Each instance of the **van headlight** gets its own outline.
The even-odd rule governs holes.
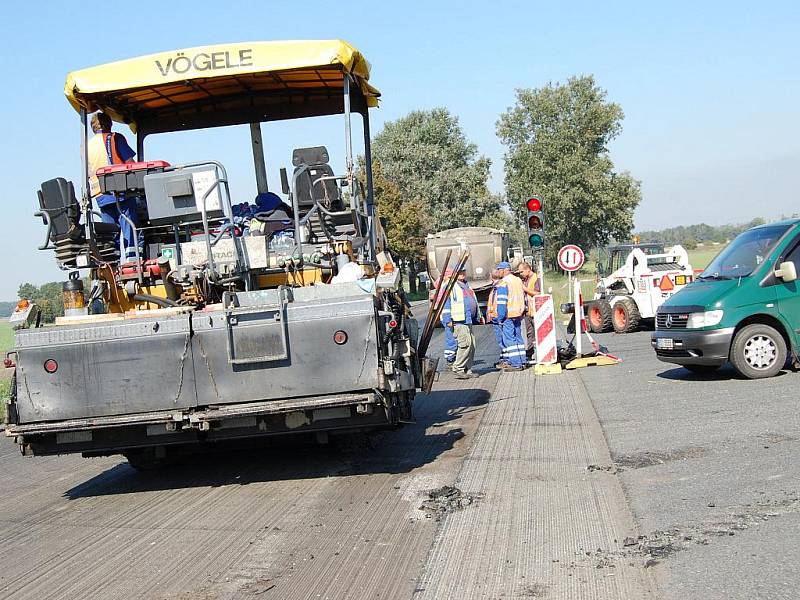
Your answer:
[[[722,310],[714,310],[712,311],[690,313],[688,319],[686,328],[690,329],[694,329],[714,326],[720,323],[723,317],[724,311]]]

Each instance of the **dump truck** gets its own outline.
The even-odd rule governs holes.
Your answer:
[[[666,249],[661,243],[644,243],[640,244],[623,244],[610,247],[600,254],[600,260],[597,265],[598,279],[593,299],[588,305],[588,323],[592,332],[601,333],[613,330],[617,333],[636,331],[644,320],[652,322],[659,307],[672,295],[693,281],[694,275],[686,250],[678,245]]]
[[[135,468],[150,468],[187,449],[213,446],[218,442],[305,433],[325,444],[330,433],[373,431],[412,422],[415,393],[422,384],[422,359],[417,355],[418,329],[400,285],[400,277],[375,214],[371,166],[369,108],[377,107],[380,93],[369,81],[370,65],[358,49],[340,40],[224,44],[149,55],[72,72],[66,78],[65,95],[80,117],[82,148],[87,148],[89,114],[99,110],[135,131],[136,163],[106,166],[91,174],[85,152],[79,185],[59,176],[40,185],[38,215],[46,227],[44,250],[50,252],[67,275],[64,284],[65,315],[44,326],[37,307],[23,298],[13,316],[16,343],[4,362],[14,372],[5,432],[27,456],[78,453],[88,457],[122,453]],[[334,174],[332,155],[325,146],[296,148],[280,170],[282,199],[276,208],[261,211],[259,203],[232,202],[227,168],[214,158],[176,165],[148,156],[148,139],[175,132],[248,125],[258,199],[269,193],[262,128],[275,121],[310,117],[343,118],[342,174]],[[100,221],[90,196],[89,177],[95,173],[103,193],[137,201],[136,259],[125,259],[117,242],[118,226]],[[355,176],[353,121],[360,117],[365,179]]]
[[[484,311],[492,285],[491,274],[497,263],[509,259],[509,235],[505,231],[487,227],[462,227],[442,231],[434,234],[429,234],[426,239],[426,247],[427,269],[431,282],[439,281],[442,274],[442,264],[451,250],[454,256],[464,249],[471,254],[466,266],[467,275],[470,286],[475,292],[481,309]],[[432,302],[436,292],[432,284],[429,299]]]

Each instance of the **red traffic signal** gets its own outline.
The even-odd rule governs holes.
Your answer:
[[[528,239],[532,249],[539,251],[543,250],[545,243],[543,202],[541,197],[537,195],[533,195],[526,201],[527,215]]]

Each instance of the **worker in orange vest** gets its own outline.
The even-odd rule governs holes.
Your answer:
[[[524,369],[526,361],[526,350],[521,330],[521,324],[525,311],[525,294],[522,282],[512,271],[510,263],[503,261],[496,266],[502,277],[497,287],[497,303],[498,321],[502,328],[503,340],[506,356],[506,363],[499,368],[506,371],[519,371]]]
[[[540,293],[538,282],[538,276],[527,262],[522,262],[518,268],[519,276],[523,284],[526,300],[527,309],[523,320],[525,328],[526,344],[526,353],[529,360],[534,357],[536,346],[536,341],[534,324],[535,308],[534,297]]]
[[[135,155],[123,135],[111,131],[112,120],[106,113],[98,112],[92,116],[91,127],[95,135],[88,141],[87,152],[89,172],[90,194],[100,210],[102,222],[117,224],[122,235],[121,262],[135,258],[138,243],[140,255],[143,255],[144,247],[143,237],[135,235],[134,228],[138,227],[137,204],[135,198],[117,198],[111,193],[103,194],[96,173],[99,168],[110,165],[132,163]],[[119,233],[115,238],[115,243],[119,245]]]

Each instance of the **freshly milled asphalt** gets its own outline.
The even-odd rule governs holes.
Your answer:
[[[302,446],[234,452],[195,458],[159,474],[141,475],[118,458],[88,459],[73,457],[21,458],[10,440],[0,444],[4,491],[0,495],[0,596],[18,599],[135,598],[182,600],[242,598],[381,598],[439,597],[649,598],[655,581],[655,596],[667,599],[796,598],[800,524],[800,439],[796,395],[800,374],[789,373],[767,381],[743,381],[726,369],[709,381],[655,360],[646,333],[599,336],[623,360],[622,365],[590,368],[540,381],[529,372],[458,381],[444,372],[430,397],[418,397],[417,424],[378,436],[371,449]],[[458,510],[433,513],[425,508],[429,491],[444,485],[460,486],[471,500]],[[490,329],[478,327],[479,369],[486,370],[496,358]],[[439,330],[430,352],[442,352]]]
[[[597,337],[625,361],[622,365],[581,370],[580,375],[588,388],[614,460],[622,471],[618,474],[642,534],[664,545],[662,556],[654,556],[652,568],[664,600],[786,599],[799,597],[800,531],[800,418],[798,414],[800,373],[786,372],[769,380],[741,380],[729,366],[710,377],[695,376],[677,366],[656,361],[649,347],[649,332],[622,335],[607,334]]]
[[[347,449],[307,446],[233,452],[196,458],[159,473],[139,474],[118,458],[84,459],[78,456],[22,458],[8,439],[0,445],[4,489],[0,498],[0,597],[20,600],[54,598],[213,600],[225,598],[409,598],[414,590],[439,523],[420,508],[429,490],[453,483],[499,376],[491,372],[478,380],[460,381],[443,372],[434,391],[416,402],[417,424],[379,435],[372,447],[356,444]],[[495,357],[490,331],[485,327],[478,335],[481,346],[478,368],[490,366]]]

